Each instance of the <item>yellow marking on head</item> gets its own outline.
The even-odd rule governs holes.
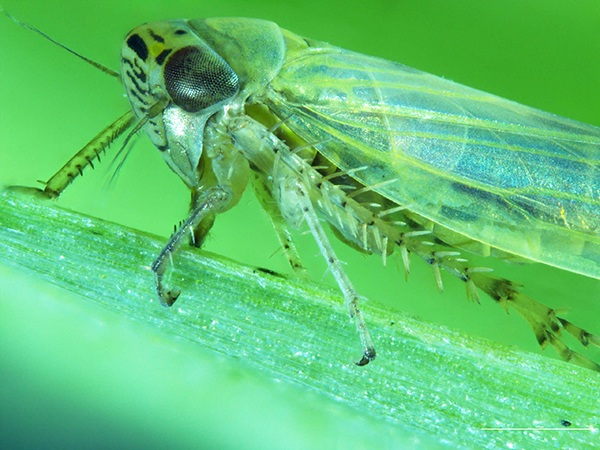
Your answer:
[[[150,52],[153,57],[155,57],[159,55],[164,49],[165,48],[164,44],[159,42],[156,42],[150,46]]]

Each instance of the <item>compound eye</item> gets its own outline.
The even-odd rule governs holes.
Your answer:
[[[164,79],[166,90],[175,104],[188,112],[194,113],[231,98],[238,92],[239,84],[238,77],[224,60],[212,50],[199,47],[189,46],[177,51],[169,58],[164,67]]]

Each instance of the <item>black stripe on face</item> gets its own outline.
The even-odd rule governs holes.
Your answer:
[[[152,30],[149,30],[149,32],[151,36],[154,40],[158,42],[163,43],[165,42],[163,38],[159,35],[155,34]]]
[[[125,72],[126,75],[134,85],[138,92],[144,96],[148,94],[148,91],[142,88],[138,82],[136,76],[129,71],[127,69]]]
[[[127,44],[129,48],[133,50],[142,61],[146,61],[148,54],[148,49],[144,41],[138,34],[134,34],[127,39]]]
[[[123,57],[122,59],[122,63],[128,65],[131,69],[134,76],[143,83],[145,84],[147,80],[147,77],[144,71],[139,66],[139,65],[136,58],[133,64],[132,61],[127,58]]]
[[[132,96],[134,97],[142,104],[148,105],[148,104],[134,89],[130,89],[129,91]]]
[[[162,65],[164,62],[166,58],[172,51],[172,49],[164,49],[156,58],[156,62],[158,65]]]

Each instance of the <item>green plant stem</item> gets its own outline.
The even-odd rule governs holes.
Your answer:
[[[305,385],[368,416],[457,447],[496,448],[509,436],[516,448],[544,447],[587,448],[597,436],[600,413],[600,374],[542,356],[526,353],[421,320],[365,300],[362,309],[379,353],[376,361],[362,368],[353,363],[361,354],[355,328],[348,318],[340,294],[319,285],[241,265],[219,256],[185,247],[175,257],[169,283],[179,286],[183,292],[173,308],[163,308],[155,297],[153,277],[149,267],[166,240],[111,223],[65,210],[53,204],[16,191],[0,192],[0,261],[20,268],[138,322],[148,323],[230,357],[239,358],[271,377]],[[592,431],[559,431],[561,418],[571,421],[574,427],[592,427]],[[495,431],[482,428],[537,428],[549,428],[525,431]]]

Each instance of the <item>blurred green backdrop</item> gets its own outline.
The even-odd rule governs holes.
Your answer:
[[[12,268],[0,267],[0,447],[90,447],[81,443],[94,441],[100,447],[292,448],[367,447],[374,442],[361,418],[317,395],[307,395],[301,387],[278,384],[243,366],[153,329],[128,322]],[[88,57],[118,70],[121,41],[127,31],[143,22],[173,18],[239,16],[269,19],[296,33],[356,51],[389,59],[557,114],[600,126],[600,6],[595,0],[564,2],[560,0],[440,1],[356,1],[315,0],[206,2],[133,0],[86,3],[63,0],[51,2],[21,0],[3,3],[7,11]],[[119,84],[54,45],[0,17],[0,100],[0,185],[29,185],[48,178],[95,134],[129,107]],[[540,351],[527,324],[514,313],[509,316],[485,297],[480,306],[466,303],[463,284],[444,276],[446,292],[440,296],[429,268],[414,259],[408,284],[392,259],[385,269],[378,258],[365,258],[340,244],[336,248],[359,292],[369,298],[469,332],[532,351]],[[186,216],[188,194],[182,182],[167,168],[156,150],[142,136],[122,170],[115,188],[105,189],[108,163],[86,173],[58,200],[62,206],[167,237],[173,225]],[[205,248],[234,259],[281,272],[290,272],[279,252],[267,218],[249,192],[240,205],[220,218]],[[525,284],[527,294],[552,307],[570,307],[569,319],[598,334],[599,282],[539,265],[516,267],[501,263],[492,265],[503,276]],[[310,235],[297,235],[300,250],[314,280],[320,280],[326,268]],[[334,285],[328,275],[321,282]]]

